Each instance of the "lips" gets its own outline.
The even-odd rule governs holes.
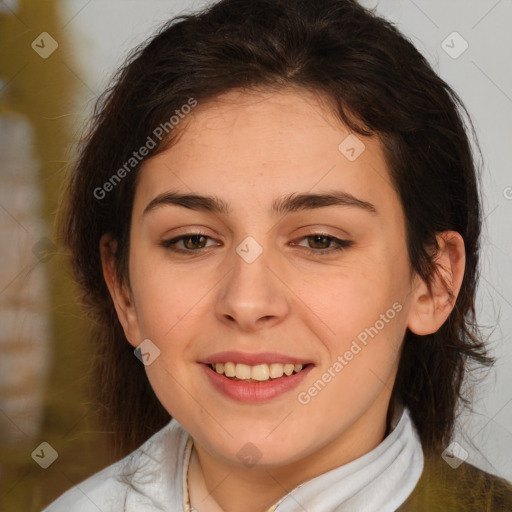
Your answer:
[[[282,354],[270,353],[251,354],[238,352],[221,352],[206,358],[201,365],[210,383],[224,396],[240,402],[253,403],[258,403],[271,400],[293,389],[298,385],[314,366],[310,361]]]

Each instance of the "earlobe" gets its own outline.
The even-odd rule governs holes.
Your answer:
[[[433,274],[430,290],[425,281],[416,275],[413,291],[413,298],[409,314],[408,327],[414,334],[423,335],[435,333],[444,323],[452,311],[461,287],[465,268],[465,251],[463,237],[456,231],[445,231],[436,236],[439,247],[434,259],[437,271]]]
[[[137,346],[140,342],[140,337],[136,312],[131,294],[125,285],[119,282],[119,278],[116,267],[116,260],[115,256],[117,248],[117,241],[109,234],[105,234],[100,238],[99,248],[101,257],[103,274],[106,284],[108,288],[120,322],[123,328],[126,338],[133,346]]]

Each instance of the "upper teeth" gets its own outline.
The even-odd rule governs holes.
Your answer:
[[[279,363],[265,364],[260,364],[253,366],[240,363],[227,362],[225,363],[217,363],[212,365],[217,373],[223,374],[227,377],[235,377],[239,379],[246,380],[251,379],[261,381],[265,381],[271,378],[278,378],[283,376],[283,374],[290,376],[293,372],[297,373],[301,371],[304,365],[291,363],[283,364]]]

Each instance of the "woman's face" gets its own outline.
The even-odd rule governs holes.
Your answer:
[[[146,162],[140,172],[131,222],[129,271],[133,303],[124,326],[128,339],[135,347],[145,340],[146,373],[156,394],[169,413],[181,423],[209,455],[228,464],[282,466],[300,459],[340,462],[340,456],[349,460],[375,447],[385,434],[385,417],[398,364],[400,347],[411,313],[412,283],[406,245],[403,210],[391,182],[379,140],[353,136],[312,93],[291,91],[256,93],[232,92],[194,109],[182,122],[187,128],[174,146]],[[241,378],[228,377],[212,368],[212,363],[221,363],[218,369]]]

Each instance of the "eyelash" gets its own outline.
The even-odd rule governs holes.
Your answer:
[[[301,237],[300,240],[309,238],[322,237],[338,244],[337,247],[322,249],[314,249],[305,247],[304,249],[311,255],[320,256],[339,252],[352,246],[354,242],[348,240],[344,240],[322,233],[312,233],[312,234]],[[161,244],[164,248],[177,253],[188,254],[201,251],[200,249],[194,250],[177,248],[176,245],[179,241],[197,236],[198,237],[204,237],[208,239],[212,238],[202,233],[188,233],[172,239],[162,241]]]

